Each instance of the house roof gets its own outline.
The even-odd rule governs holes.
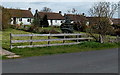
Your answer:
[[[86,20],[86,17],[82,15],[74,14],[65,14],[65,16],[67,16],[70,20],[75,21],[81,21]]]
[[[16,9],[8,9],[6,10],[10,13],[11,17],[15,17],[20,18],[20,17],[25,18],[33,18],[33,15],[30,10],[26,10]]]
[[[113,18],[112,20],[113,24],[120,24],[120,18]]]
[[[100,19],[100,17],[91,17],[86,17],[89,22],[93,24],[96,24]],[[112,20],[108,18],[110,24],[112,24]],[[101,18],[105,18],[103,17],[101,17]]]
[[[38,12],[38,15],[42,18],[46,15],[47,15],[47,19],[52,20],[64,20],[65,19],[60,13],[48,12]]]

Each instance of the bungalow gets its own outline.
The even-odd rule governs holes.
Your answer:
[[[112,19],[111,19],[113,23],[113,26],[115,29],[120,28],[120,18],[114,18]]]
[[[70,23],[76,22],[81,24],[82,23],[86,21],[87,20],[85,16],[84,15],[74,14],[65,14],[64,17],[68,17],[68,19],[72,22]]]
[[[100,19],[99,17],[86,17],[88,22],[89,22],[90,25],[96,25]],[[110,24],[112,25],[113,24],[112,20],[108,18]]]
[[[120,18],[113,18],[112,21],[114,25],[120,25]]]
[[[33,14],[31,12],[31,8],[28,9],[28,10],[14,9],[7,9],[7,10],[9,13],[11,17],[11,24],[21,24],[22,23],[24,25],[30,25],[33,19]]]
[[[49,26],[60,26],[65,19],[61,14],[61,12],[57,13],[51,12],[38,12],[38,10],[36,10],[36,12],[34,16],[35,17],[42,19],[43,19],[44,16],[47,15],[47,19],[48,19]]]

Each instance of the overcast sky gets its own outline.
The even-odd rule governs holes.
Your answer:
[[[105,1],[114,2],[118,2],[120,0],[1,0],[1,2],[92,2]]]
[[[32,8],[32,13],[34,14],[36,9],[40,10],[38,11],[42,10],[43,7],[47,7],[51,8],[53,12],[57,12],[62,11],[63,14],[68,12],[66,11],[68,10],[72,10],[70,9],[74,8],[78,11],[75,13],[83,14],[81,13],[85,13],[87,17],[88,15],[89,17],[88,9],[89,11],[90,7],[92,7],[95,2],[98,2],[98,0],[69,0],[70,1],[66,0],[43,0],[45,1],[41,0],[3,0],[0,2],[0,6],[1,5],[8,8],[15,8],[24,9],[28,9],[29,7]],[[111,2],[117,2],[120,0],[108,0]],[[118,17],[118,16],[116,13],[114,17]],[[108,1],[106,0],[105,0],[103,1]],[[100,1],[102,0],[99,0]],[[18,1],[20,2],[17,2]]]

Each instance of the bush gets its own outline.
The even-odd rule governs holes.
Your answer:
[[[49,34],[49,30],[45,29],[44,28],[43,30],[39,32],[42,34]]]
[[[61,33],[57,31],[53,29],[49,31],[49,33],[53,34],[57,34]]]
[[[39,32],[42,34],[49,34],[49,33],[53,34],[57,34],[61,33],[53,29],[51,30],[43,29],[43,30]]]
[[[39,27],[35,26],[32,26],[27,30],[26,31],[37,33],[41,32],[40,31]]]
[[[115,32],[115,34],[120,36],[120,29],[116,29]]]
[[[40,24],[40,19],[38,18],[34,18],[33,22],[31,23],[35,26],[38,26],[39,28]]]

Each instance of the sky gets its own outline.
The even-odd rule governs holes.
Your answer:
[[[105,1],[114,2],[118,2],[120,0],[1,0],[1,2],[92,2]]]
[[[78,11],[75,12],[80,14],[85,13],[86,16],[90,16],[88,12],[89,9],[93,6],[95,2],[98,2],[98,0],[89,0],[91,1],[86,0],[82,1],[84,0],[74,0],[74,3],[73,0],[68,0],[70,1],[66,0],[59,0],[59,3],[58,0],[43,0],[45,1],[39,0],[28,0],[30,1],[26,0],[19,0],[19,3],[18,1],[17,3],[18,0],[4,0],[0,2],[0,6],[1,5],[8,8],[12,8],[25,9],[31,8],[33,10],[31,10],[34,15],[36,9],[40,11],[40,9],[41,11],[43,7],[47,7],[51,8],[53,12],[57,12],[62,11],[62,14],[67,13],[68,10],[72,10],[72,8],[74,8]],[[112,2],[117,2],[117,0],[108,0]],[[117,13],[113,16],[116,18],[118,17]]]

